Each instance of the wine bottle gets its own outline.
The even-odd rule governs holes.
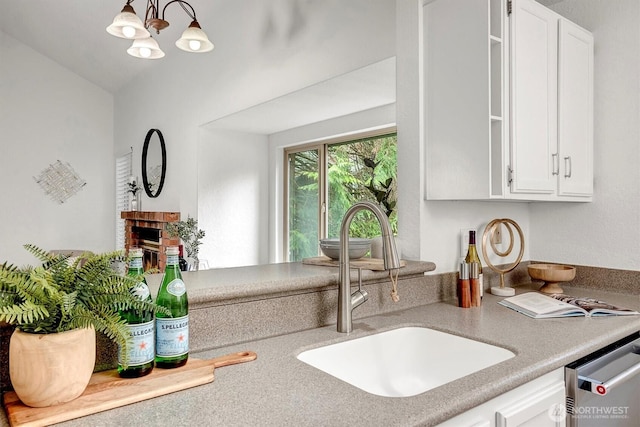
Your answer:
[[[183,250],[183,245],[179,245],[179,267],[181,271],[188,271],[188,264],[186,260],[184,259]]]
[[[123,355],[120,348],[118,355],[118,372],[120,377],[127,378],[133,378],[145,376],[153,370],[155,353],[155,324],[153,312],[130,309],[120,312],[120,316],[127,321],[128,328],[132,338],[132,344],[128,352],[128,367],[126,368],[122,365]],[[140,280],[131,290],[131,293],[143,301],[152,302],[150,291],[143,274],[143,253],[141,248],[131,248],[129,252],[130,258],[127,275]]]
[[[479,264],[475,262],[469,264],[470,287],[471,303],[471,307],[479,307],[481,304],[481,300],[479,278]]]
[[[470,264],[474,262],[478,264],[478,279],[480,290],[480,297],[482,297],[484,288],[483,281],[482,264],[478,255],[476,247],[476,230],[469,230],[469,237],[468,250],[465,258],[465,262]]]
[[[179,250],[177,246],[173,246],[166,249],[166,265],[162,281],[156,300],[156,304],[168,308],[171,312],[171,317],[161,313],[156,314],[156,366],[160,368],[175,368],[186,364],[188,358],[189,344],[189,329],[188,306],[186,287],[183,281],[179,267]]]

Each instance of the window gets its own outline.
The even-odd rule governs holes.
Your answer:
[[[125,222],[121,217],[121,212],[129,210],[128,180],[132,174],[132,152],[131,152],[123,156],[116,158],[115,171],[115,208],[116,246],[115,245],[116,250],[121,250],[125,248]]]
[[[298,262],[304,258],[319,256],[319,238],[338,237],[342,219],[347,209],[358,201],[367,200],[379,203],[389,217],[393,232],[397,232],[397,214],[396,210],[397,194],[397,137],[395,132],[353,138],[349,140],[331,141],[287,149],[285,153],[285,186],[285,260]],[[350,233],[352,237],[375,237],[381,233],[376,219],[368,212],[361,212],[352,223]]]

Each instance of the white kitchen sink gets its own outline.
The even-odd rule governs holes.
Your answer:
[[[375,395],[391,397],[407,397],[416,395],[514,357],[514,353],[501,347],[422,327],[404,327],[302,352],[296,358],[339,379]]]

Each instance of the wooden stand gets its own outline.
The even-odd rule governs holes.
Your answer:
[[[116,370],[94,373],[88,386],[80,397],[64,404],[42,408],[35,408],[24,405],[13,391],[4,394],[4,406],[11,426],[45,426],[66,421],[182,390],[212,382],[214,378],[214,368],[256,360],[257,354],[249,351],[220,357],[208,360],[190,358],[185,366],[174,369],[164,369],[156,368],[147,376],[131,379],[120,378]]]
[[[375,271],[384,271],[384,263],[383,259],[369,258],[364,257],[354,260],[350,260],[350,264],[351,268],[360,268]],[[320,257],[306,258],[302,260],[302,264],[334,267],[339,267],[339,261],[325,256],[318,256]],[[406,261],[400,260],[401,267],[406,266]]]

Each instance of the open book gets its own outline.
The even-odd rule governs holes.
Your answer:
[[[545,318],[579,316],[598,316],[621,315],[631,315],[640,314],[636,311],[612,305],[605,302],[590,298],[577,298],[562,294],[556,294],[547,296],[537,292],[528,292],[503,299],[498,303],[533,318]]]

